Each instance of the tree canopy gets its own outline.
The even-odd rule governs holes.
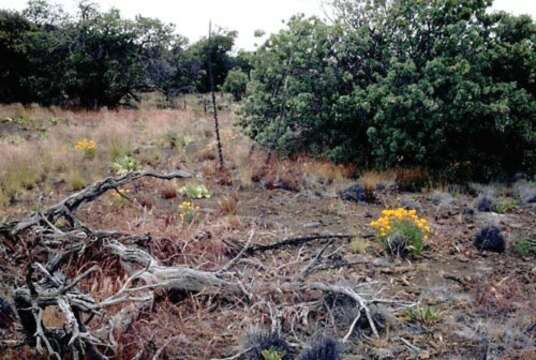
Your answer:
[[[244,66],[243,59],[235,61],[231,53],[237,32],[220,30],[212,37],[210,44],[206,38],[190,45],[186,38],[176,33],[175,25],[164,23],[157,19],[139,16],[134,19],[124,19],[116,8],[102,13],[94,3],[87,1],[80,2],[76,14],[68,14],[59,6],[50,4],[45,0],[31,0],[23,12],[0,10],[0,102],[12,102],[69,105],[88,107],[115,106],[136,98],[139,92],[157,90],[169,98],[180,93],[197,91],[205,92],[209,89],[206,69],[209,56],[213,63],[216,87],[223,85],[229,71],[237,64]]]
[[[325,156],[337,161],[354,161],[364,166],[385,167],[423,165],[449,176],[465,176],[475,178],[488,178],[501,172],[510,173],[520,169],[534,171],[536,167],[536,105],[535,92],[536,70],[536,25],[530,17],[489,12],[490,0],[402,0],[394,1],[362,0],[356,1],[336,0],[336,22],[327,23],[315,18],[295,17],[289,21],[286,29],[274,35],[257,51],[249,91],[244,103],[240,122],[247,134],[265,146],[286,154],[305,152]]]

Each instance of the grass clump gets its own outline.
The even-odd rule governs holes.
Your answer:
[[[396,184],[401,191],[415,192],[419,192],[429,184],[431,178],[429,173],[425,169],[418,167],[412,168],[399,168],[395,170],[395,180]]]
[[[502,214],[509,213],[518,208],[519,204],[518,203],[515,199],[508,197],[501,197],[496,200],[496,201],[494,205],[494,210],[498,213]]]
[[[270,348],[270,349],[263,350],[261,354],[262,354],[263,360],[283,360],[284,356],[286,355],[285,352],[279,351],[278,350],[274,348]]]
[[[118,175],[124,175],[130,172],[134,171],[139,170],[140,166],[139,162],[132,156],[128,154],[120,157],[115,160],[112,165],[114,172]]]
[[[521,257],[526,257],[532,255],[536,255],[536,240],[530,238],[530,236],[520,236],[512,243],[512,248],[515,254]]]
[[[197,206],[191,201],[183,201],[179,206],[179,216],[182,223],[188,225],[194,223],[197,218],[200,208]]]
[[[0,169],[0,191],[3,195],[3,199],[8,199],[8,202],[15,198],[24,191],[33,189],[43,178],[45,175],[42,166],[38,163],[26,158],[27,159],[22,158],[19,162],[6,162],[3,169]]]
[[[420,323],[424,325],[429,325],[427,326],[433,325],[438,322],[440,318],[439,313],[435,308],[430,306],[426,306],[422,307],[418,306],[419,307],[412,307],[407,310],[407,315],[410,321]]]
[[[366,239],[360,238],[355,238],[351,241],[350,246],[352,253],[357,254],[362,254],[366,253],[370,245],[370,244]]]
[[[206,186],[202,184],[187,184],[179,189],[179,193],[184,196],[190,199],[201,199],[205,198],[207,199],[211,198],[212,194],[211,194]]]
[[[169,132],[165,134],[165,141],[171,148],[175,148],[181,150],[182,150],[187,147],[194,142],[194,138],[192,136],[179,134],[174,132]]]
[[[73,169],[67,173],[65,179],[68,190],[73,191],[78,191],[82,189],[87,186],[88,183],[82,174],[78,169]]]
[[[431,235],[431,230],[427,220],[424,218],[417,216],[416,210],[409,210],[402,208],[390,209],[382,211],[381,216],[376,220],[370,223],[376,232],[377,236],[383,245],[386,251],[393,255],[403,255],[410,254],[418,257],[422,252],[424,246],[424,242]]]

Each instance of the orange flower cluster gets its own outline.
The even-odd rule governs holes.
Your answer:
[[[371,222],[370,224],[377,232],[380,237],[385,237],[389,235],[396,223],[409,222],[414,224],[421,232],[425,241],[431,233],[431,229],[427,220],[418,216],[415,210],[409,210],[402,208],[381,211],[381,216],[376,220]]]

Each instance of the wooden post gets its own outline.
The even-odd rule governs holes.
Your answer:
[[[212,100],[215,130],[217,140],[219,163],[220,170],[224,168],[224,163],[222,147],[220,134],[219,127],[219,123],[217,109],[215,91],[214,77],[212,65],[212,23],[210,20],[209,25],[209,36],[208,40],[209,44],[208,65],[208,69]]]

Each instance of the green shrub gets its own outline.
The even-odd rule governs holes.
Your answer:
[[[179,189],[179,193],[184,196],[190,199],[198,199],[209,198],[212,196],[208,189],[205,185],[201,184],[195,184],[191,183],[193,184],[188,184],[184,186]]]
[[[485,179],[504,173],[512,173],[520,169],[530,172],[536,171],[536,108],[534,78],[536,63],[533,51],[536,27],[531,17],[487,13],[489,2],[480,0],[442,0],[426,1],[400,0],[385,8],[355,6],[356,15],[367,21],[349,22],[344,18],[332,25],[313,18],[296,17],[290,20],[286,29],[271,37],[256,53],[250,89],[244,101],[239,122],[249,136],[264,146],[286,155],[306,152],[338,161],[352,161],[381,168],[422,166],[446,176]],[[352,1],[359,5],[365,1]]]
[[[536,242],[530,240],[525,238],[521,238],[521,239],[516,240],[513,245],[513,249],[516,254],[522,257],[525,257],[536,253]]]
[[[261,354],[262,354],[263,360],[281,360],[284,358],[285,354],[284,352],[281,352],[276,349],[272,348],[264,350],[263,350]]]
[[[133,157],[130,155],[125,155],[118,158],[114,161],[112,165],[114,172],[118,175],[123,175],[129,172],[139,170],[140,166],[139,162]]]
[[[436,323],[439,319],[439,314],[434,307],[426,306],[422,307],[418,306],[416,307],[412,307],[407,310],[407,315],[410,321],[414,322],[418,322],[427,325],[432,325]]]
[[[247,85],[249,80],[247,74],[242,71],[243,70],[238,69],[234,69],[229,72],[225,81],[222,88],[226,92],[232,94],[235,101],[240,101],[246,92]]]

